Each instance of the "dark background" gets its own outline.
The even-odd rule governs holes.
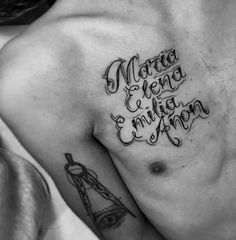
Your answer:
[[[20,25],[29,24],[46,12],[54,3],[57,0],[0,0],[0,26],[3,25]]]

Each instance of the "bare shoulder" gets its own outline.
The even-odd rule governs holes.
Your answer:
[[[26,30],[23,34],[11,41],[4,47],[0,53],[0,61],[1,83],[2,84],[5,78],[3,77],[7,74],[9,83],[10,79],[19,82],[19,78],[25,78],[23,82],[29,80],[36,82],[34,79],[42,76],[58,73],[65,72],[68,67],[69,69],[77,56],[78,43],[76,49],[68,37],[59,32],[56,32],[54,24],[49,24],[49,26],[40,26],[37,30],[33,29]],[[27,75],[34,75],[34,78],[27,78]],[[41,78],[40,84],[45,83]],[[50,79],[47,78],[42,78],[46,81]],[[55,79],[50,76],[51,81]]]
[[[46,26],[40,26],[36,29],[28,30],[23,34],[5,46],[0,55],[0,115],[8,122],[22,115],[22,122],[26,119],[32,119],[45,122],[42,118],[42,112],[45,119],[51,119],[54,123],[60,119],[64,119],[72,113],[87,112],[86,108],[83,104],[84,100],[83,93],[81,89],[82,83],[81,70],[82,54],[80,54],[80,48],[78,43],[75,45],[72,39],[56,29],[58,24],[51,23]]]

